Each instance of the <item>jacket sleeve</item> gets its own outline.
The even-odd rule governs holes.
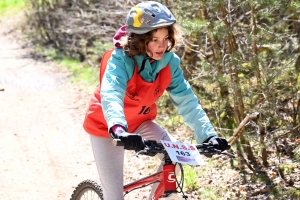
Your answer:
[[[102,80],[100,92],[102,107],[104,116],[106,121],[108,125],[108,131],[113,125],[117,124],[121,125],[128,129],[127,123],[125,118],[124,109],[124,98],[126,90],[127,82],[131,78],[132,74],[128,69],[127,65],[130,66],[130,65],[134,66],[133,61],[126,57],[122,56],[123,53],[121,49],[116,49],[113,53],[107,64],[107,66]]]
[[[194,93],[190,85],[184,78],[182,70],[180,67],[180,60],[177,56],[173,56],[175,57],[170,61],[170,65],[172,73],[172,82],[167,90],[169,94],[171,100],[176,108],[177,108],[178,112],[183,118],[185,122],[194,132],[196,140],[198,144],[203,143],[207,139],[212,136],[216,136],[217,134],[212,125],[206,113],[203,109],[199,102],[199,100]]]

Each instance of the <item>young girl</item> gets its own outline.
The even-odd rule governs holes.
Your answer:
[[[170,134],[153,121],[157,113],[156,101],[166,90],[179,113],[194,132],[197,143],[209,142],[214,144],[217,149],[224,150],[229,146],[226,139],[218,137],[205,112],[200,105],[189,84],[184,78],[180,65],[180,59],[175,53],[171,51],[175,44],[176,31],[174,25],[176,20],[170,10],[160,3],[152,1],[146,1],[138,4],[131,9],[126,17],[125,24],[115,35],[114,40],[116,48],[111,54],[107,64],[102,62],[100,72],[100,84],[91,100],[84,123],[84,128],[91,136],[91,142],[104,194],[104,199],[111,200],[123,200],[123,177],[124,149],[138,150],[143,149],[143,139],[160,141],[161,140],[173,140]],[[119,138],[125,142],[125,147],[112,146],[112,138]]]

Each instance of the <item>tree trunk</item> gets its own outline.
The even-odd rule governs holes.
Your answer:
[[[261,76],[259,66],[258,55],[257,42],[256,38],[257,36],[257,32],[256,19],[255,15],[256,15],[255,7],[252,7],[252,25],[253,35],[252,42],[254,57],[254,63],[256,67],[256,73],[257,84],[257,88],[259,99],[258,103],[261,104],[263,101],[264,100],[262,87],[261,82]],[[262,124],[263,124],[264,118],[263,114],[262,113],[259,119],[259,124],[260,144],[263,146],[262,151],[262,158],[264,166],[266,166],[268,165],[267,158],[268,157],[265,145],[264,139],[265,135],[266,135],[265,130]]]

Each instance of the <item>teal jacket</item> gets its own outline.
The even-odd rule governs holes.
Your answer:
[[[209,119],[199,103],[198,99],[193,92],[189,83],[184,78],[182,70],[180,67],[180,58],[172,51],[170,52],[166,52],[161,60],[157,60],[150,63],[148,59],[146,61],[144,70],[142,70],[140,74],[143,79],[148,82],[153,82],[161,70],[169,64],[170,65],[172,80],[166,91],[167,91],[172,102],[177,109],[180,116],[182,116],[185,122],[194,132],[197,143],[202,143],[210,137],[217,135]],[[123,101],[125,94],[127,82],[130,80],[134,72],[134,61],[130,57],[129,58],[121,48],[116,48],[113,53],[107,64],[106,72],[104,74],[100,92],[103,112],[109,129],[114,125],[119,124],[127,128],[127,122],[126,122],[123,108],[124,106]],[[140,70],[143,60],[147,58],[145,54],[140,56],[135,56],[135,59],[138,64],[138,68]]]

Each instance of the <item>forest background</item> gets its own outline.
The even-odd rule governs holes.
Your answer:
[[[181,40],[177,45],[175,51],[182,59],[182,67],[185,76],[192,86],[197,96],[201,99],[201,103],[219,134],[229,139],[238,158],[230,162],[230,167],[238,171],[241,175],[243,184],[248,183],[247,187],[237,189],[234,195],[241,198],[254,199],[300,199],[300,168],[299,164],[300,158],[300,74],[300,17],[300,2],[296,0],[248,0],[244,1],[198,0],[159,0],[162,4],[166,5],[174,14],[178,21],[177,24],[181,31]],[[124,19],[129,9],[140,1],[132,0],[125,1],[119,0],[26,0],[24,5],[26,9],[26,23],[22,28],[36,49],[35,56],[41,59],[53,59],[68,67],[74,73],[75,80],[82,80],[82,76],[88,80],[87,84],[97,84],[99,61],[103,52],[113,47],[112,38],[118,28],[124,24]],[[194,140],[190,129],[184,125],[183,119],[178,114],[166,94],[159,100],[159,115],[157,121],[171,132],[176,133],[178,129],[182,130],[180,138],[184,140]],[[197,178],[188,185],[189,192],[197,192]],[[257,184],[254,188],[253,183]]]

